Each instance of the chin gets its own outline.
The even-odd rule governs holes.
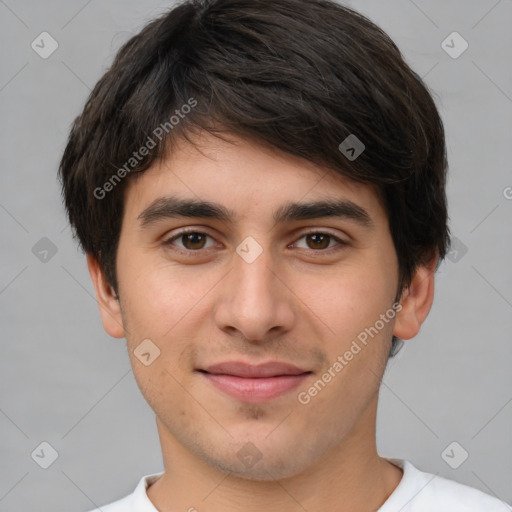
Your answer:
[[[298,449],[302,444],[295,441],[302,436],[296,435],[277,435],[271,440],[266,429],[264,436],[252,435],[237,436],[227,445],[219,446],[214,453],[201,450],[201,453],[195,453],[209,465],[221,471],[230,473],[233,477],[249,480],[269,482],[293,477],[306,470],[314,463],[315,458],[312,445],[307,449],[303,446]]]
[[[276,480],[280,480],[296,476],[301,470],[297,465],[297,460],[295,456],[290,455],[288,463],[278,457],[274,454],[270,460],[264,453],[261,458],[253,464],[240,461],[237,457],[233,459],[233,457],[222,459],[210,459],[206,461],[210,465],[224,472],[229,472],[231,477],[254,481],[271,482]]]

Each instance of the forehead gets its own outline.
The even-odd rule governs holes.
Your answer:
[[[169,197],[192,201],[224,206],[222,215],[228,216],[230,222],[239,222],[250,216],[270,215],[275,219],[286,220],[286,205],[326,201],[345,200],[368,213],[371,219],[386,216],[379,190],[375,185],[358,183],[336,171],[255,141],[230,134],[229,143],[204,132],[191,144],[182,139],[176,142],[166,156],[140,175],[129,181],[125,195],[125,210],[138,216],[151,204]]]

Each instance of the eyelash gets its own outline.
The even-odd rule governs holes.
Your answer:
[[[315,253],[328,254],[341,250],[349,244],[331,233],[317,230],[313,230],[302,234],[298,240],[308,235],[317,234],[326,235],[338,243],[340,247],[336,247],[327,249],[304,249]],[[196,234],[205,235],[213,239],[213,237],[207,233],[194,229],[187,229],[176,234],[162,243],[166,246],[173,246],[172,242],[187,234],[195,233]],[[176,251],[191,257],[207,249],[190,250],[188,249],[183,249],[178,247]]]

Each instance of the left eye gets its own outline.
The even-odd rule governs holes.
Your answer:
[[[213,239],[211,236],[205,233],[196,231],[188,231],[186,232],[182,232],[172,237],[164,242],[164,245],[173,245],[174,240],[181,240],[183,246],[177,246],[181,249],[192,252],[196,252],[202,249],[209,248],[205,246],[206,237]],[[305,249],[318,250],[322,250],[330,249],[330,242],[334,241],[343,246],[347,244],[337,237],[331,234],[322,232],[311,232],[302,235],[298,240],[305,238],[309,246]]]
[[[317,232],[311,232],[303,235],[298,240],[309,237],[309,245],[313,244],[313,247],[306,247],[306,249],[319,249],[323,250],[333,248],[329,246],[329,241],[334,241],[338,243],[338,245],[346,245],[342,240],[329,233]]]

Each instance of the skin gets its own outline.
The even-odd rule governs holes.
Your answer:
[[[434,260],[416,270],[411,283],[400,296],[401,311],[306,405],[299,403],[296,394],[309,388],[350,346],[352,341],[392,306],[398,287],[398,262],[384,208],[372,186],[357,183],[310,162],[234,135],[230,144],[203,132],[196,140],[201,151],[181,139],[170,155],[128,184],[117,259],[119,301],[93,256],[87,256],[105,331],[115,338],[126,338],[134,375],[141,391],[155,413],[166,473],[146,491],[158,511],[194,510],[212,512],[249,511],[373,511],[382,505],[400,482],[403,471],[377,455],[375,436],[379,384],[384,372],[392,334],[406,340],[415,337],[431,308],[434,291]],[[249,404],[218,391],[195,369],[226,360],[243,360],[254,364],[272,360],[286,361],[311,372],[299,388],[261,404]],[[164,219],[142,231],[138,216],[153,200],[169,194],[221,203],[241,217],[231,226],[217,220],[190,218]],[[365,208],[375,223],[371,230],[346,219],[324,218],[275,225],[271,214],[286,201],[308,201],[329,198],[346,198]],[[160,349],[161,354],[147,367],[133,353],[142,340],[149,338]],[[250,264],[236,253],[236,248],[248,235],[254,238],[264,251]],[[170,245],[164,243],[186,226],[210,236],[192,243],[180,236]],[[339,237],[348,244],[341,246],[332,238],[319,247],[304,232],[310,228]],[[250,468],[236,454],[250,441],[262,456]]]

